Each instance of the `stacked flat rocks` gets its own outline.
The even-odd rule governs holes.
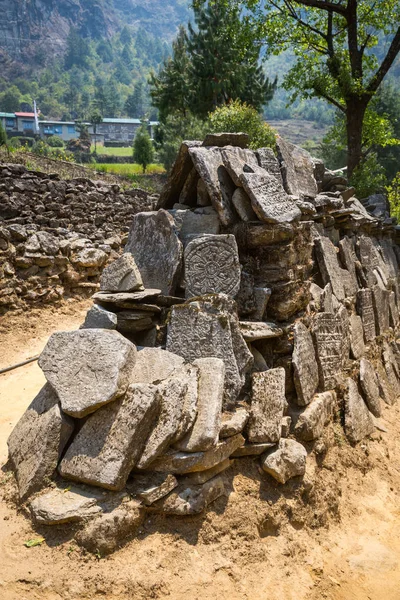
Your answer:
[[[156,210],[135,214],[123,255],[104,268],[95,301],[79,331],[53,333],[38,362],[48,381],[9,437],[9,456],[16,474],[21,500],[28,502],[34,520],[43,526],[78,521],[76,540],[88,549],[107,553],[136,532],[148,511],[174,515],[194,515],[230,492],[231,464],[236,460],[258,460],[271,485],[284,485],[305,475],[308,455],[336,418],[339,426],[343,416],[346,437],[352,445],[372,434],[385,407],[395,402],[400,392],[400,351],[395,339],[398,332],[400,292],[398,270],[399,249],[396,245],[394,228],[366,211],[362,204],[339,182],[325,176],[324,168],[304,151],[278,139],[278,159],[272,149],[248,150],[246,134],[209,135],[204,142],[184,142]],[[45,489],[51,479],[56,480],[53,489]]]

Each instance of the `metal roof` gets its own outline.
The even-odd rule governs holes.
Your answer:
[[[66,121],[46,120],[39,120],[39,126],[40,124],[51,125],[69,125],[74,126],[77,124],[73,121],[68,122]]]
[[[13,113],[0,112],[0,117],[5,118],[16,118],[15,114]]]
[[[16,112],[15,115],[17,117],[28,118],[26,117],[34,118],[35,116],[35,114],[30,112]]]
[[[141,124],[141,120],[140,119],[116,118],[104,118],[102,123],[129,124]]]

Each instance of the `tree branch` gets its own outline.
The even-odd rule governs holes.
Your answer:
[[[325,93],[321,93],[319,90],[318,95],[320,96],[327,100],[329,103],[333,104],[336,108],[340,110],[341,112],[346,113],[346,107],[341,104],[336,100]]]
[[[317,8],[328,11],[332,11],[345,17],[347,17],[347,6],[343,6],[342,4],[337,4],[333,2],[326,0],[293,0],[298,4],[305,6]]]
[[[400,27],[399,27],[393,39],[390,47],[381,65],[376,73],[371,80],[366,89],[366,93],[372,95],[376,92],[382,81],[385,76],[389,70],[397,56],[400,51]]]

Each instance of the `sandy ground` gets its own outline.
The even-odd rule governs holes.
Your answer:
[[[222,600],[400,600],[400,405],[385,408],[382,424],[387,431],[377,433],[353,451],[333,427],[330,433],[335,439],[319,469],[310,458],[305,480],[312,482],[311,493],[297,483],[283,491],[265,475],[260,474],[256,461],[237,462],[231,480],[232,492],[227,500],[218,500],[206,515],[188,519],[149,517],[137,537],[109,558],[97,558],[82,552],[65,530],[34,531],[30,522],[12,503],[13,487],[11,474],[5,470],[0,477],[0,600],[7,600],[145,600],[149,599],[200,600],[217,597]],[[77,328],[90,302],[66,304],[61,310],[47,309],[0,319],[0,368],[39,353],[52,331]],[[0,464],[6,461],[6,439],[12,428],[43,382],[43,376],[35,363],[0,376]],[[26,549],[23,542],[43,534],[46,540],[41,546]],[[279,536],[267,526],[272,522],[279,530]]]

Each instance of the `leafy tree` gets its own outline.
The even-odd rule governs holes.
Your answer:
[[[268,147],[275,148],[276,142],[275,132],[272,129],[263,119],[257,111],[251,106],[236,100],[229,104],[218,108],[209,115],[210,119],[210,130],[215,133],[222,132],[242,132],[247,133],[250,137],[250,148],[255,149],[263,147]]]
[[[120,34],[120,42],[124,45],[130,45],[132,42],[132,36],[130,28],[128,26],[124,26]]]
[[[76,29],[71,27],[67,39],[67,47],[65,57],[65,67],[67,70],[71,68],[75,65],[80,66],[86,66],[87,62],[90,52],[90,48],[88,42],[81,36],[79,34]]]
[[[154,159],[154,148],[151,140],[149,135],[147,131],[146,123],[143,122],[135,137],[133,145],[133,153],[134,161],[142,166],[143,173],[145,173],[148,165],[151,164]]]
[[[90,115],[89,120],[91,124],[93,127],[94,136],[95,150],[95,154],[97,154],[97,125],[101,124],[103,120],[102,116],[98,110],[93,110],[91,114]]]
[[[125,103],[125,110],[128,116],[132,118],[143,118],[145,111],[145,95],[144,86],[143,82],[140,81],[135,84],[134,88],[133,93],[129,95]]]
[[[0,94],[0,109],[5,112],[14,112],[19,110],[22,99],[22,95],[17,87],[13,85],[6,90],[3,94]]]
[[[97,51],[96,49],[98,56],[102,59],[104,63],[108,63],[112,62],[113,58],[113,50],[112,46],[109,41],[103,40],[101,40],[97,46]]]
[[[373,0],[274,0],[267,3],[257,0],[246,0],[245,4],[255,11],[256,17],[266,37],[269,51],[276,54],[290,47],[294,48],[297,61],[284,79],[284,88],[295,90],[294,96],[324,98],[345,115],[348,175],[352,175],[362,159],[362,144],[364,119],[369,106],[400,50],[400,0],[387,0],[380,2]],[[386,52],[379,58],[376,51],[379,39],[385,35],[389,42]]]

